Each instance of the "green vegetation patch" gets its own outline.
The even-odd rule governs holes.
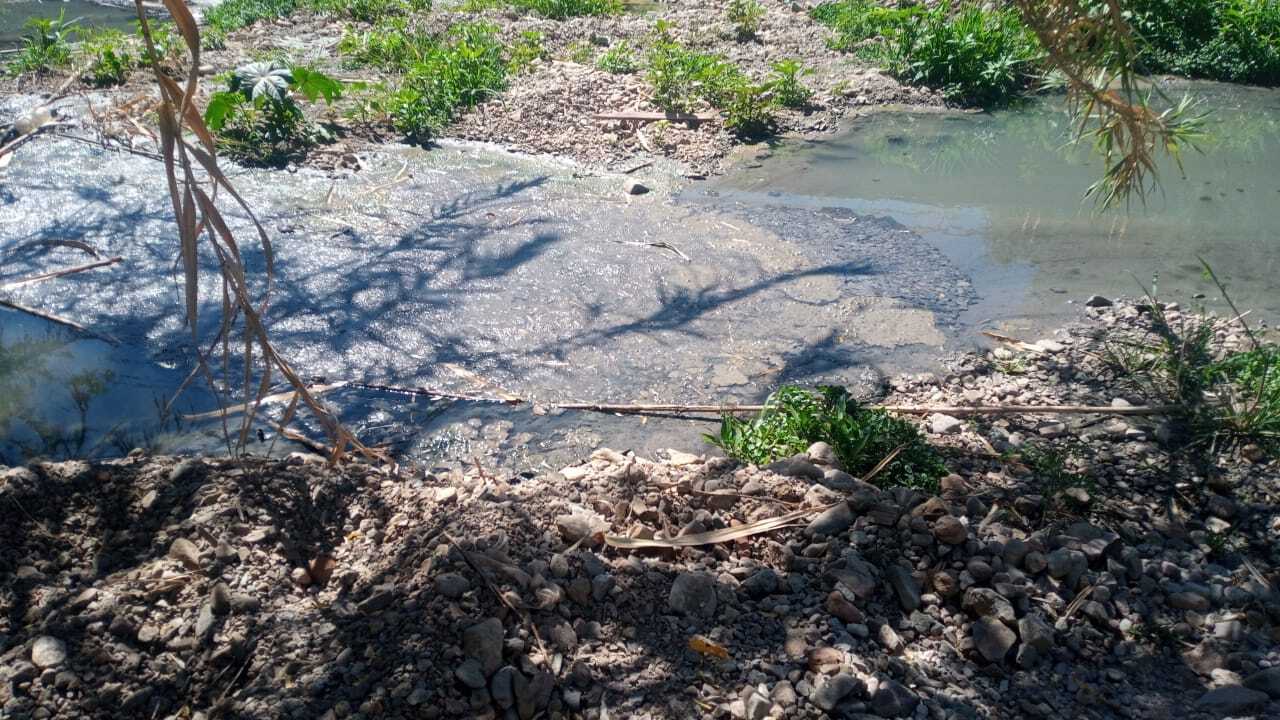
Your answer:
[[[205,44],[212,47],[218,47],[228,33],[246,27],[264,19],[274,19],[286,17],[294,13],[299,7],[298,0],[222,0],[224,1],[206,10],[203,14],[204,30],[203,34]]]
[[[279,165],[304,153],[309,147],[329,138],[323,130],[307,120],[295,97],[299,95],[313,102],[320,99],[330,104],[342,95],[342,87],[339,82],[317,71],[302,67],[290,67],[274,61],[249,63],[237,69],[228,79],[228,90],[212,94],[205,112],[205,123],[216,135],[220,150],[229,157],[248,164]]]
[[[769,396],[762,411],[754,418],[745,420],[725,415],[718,434],[704,436],[708,442],[721,448],[730,456],[743,461],[761,465],[804,452],[814,443],[821,441],[830,444],[844,468],[856,476],[863,476],[896,449],[901,448],[899,455],[874,480],[879,485],[898,485],[935,490],[939,479],[947,470],[941,458],[913,424],[881,410],[861,406],[841,387],[822,387],[817,392],[794,386],[783,386]]]
[[[612,74],[632,74],[638,71],[640,66],[633,49],[627,41],[623,40],[614,44],[597,58],[596,65],[599,69]]]
[[[881,63],[902,82],[942,90],[949,99],[989,106],[1005,104],[1017,96],[1037,73],[1041,52],[1035,37],[1013,10],[990,10],[968,2],[955,7],[945,2],[929,10],[919,6],[886,9],[867,0],[839,0],[821,5],[812,11],[813,17],[837,31],[831,44],[840,50],[855,51],[864,58]]]
[[[79,51],[86,61],[85,79],[91,84],[102,87],[122,84],[127,78],[129,73],[141,62],[131,38],[118,30],[112,29],[93,29],[83,33]]]
[[[1269,344],[1261,344],[1254,349],[1233,354],[1208,366],[1206,384],[1214,388],[1219,402],[1213,409],[1213,430],[1217,435],[1239,440],[1256,442],[1273,450],[1280,446],[1280,347]]]
[[[24,25],[27,31],[23,38],[23,47],[9,66],[10,73],[17,74],[32,72],[41,72],[68,65],[71,61],[73,52],[71,44],[72,38],[78,34],[79,29],[76,20],[65,20],[65,11],[61,10],[56,18],[30,18]]]
[[[622,0],[466,0],[461,6],[462,11],[475,12],[504,7],[510,7],[520,11],[536,13],[549,19],[560,20],[576,17],[613,15],[622,12]]]
[[[1131,12],[1131,22],[1140,40],[1143,62],[1147,70],[1225,81],[1266,85],[1280,85],[1280,0],[1134,0],[1125,7]]]

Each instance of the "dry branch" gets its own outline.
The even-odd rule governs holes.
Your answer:
[[[0,305],[57,324],[70,328],[87,335],[107,342],[111,344],[118,344],[118,341],[111,337],[94,331],[72,320],[33,308],[8,300],[0,299]]]
[[[116,256],[112,258],[82,265],[62,269],[38,275],[31,276],[0,286],[0,290],[8,290],[23,286],[70,275],[122,262],[124,258]]]

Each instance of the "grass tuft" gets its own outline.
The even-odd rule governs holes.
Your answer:
[[[864,475],[895,449],[901,447],[901,454],[875,479],[879,485],[902,485],[933,491],[937,489],[938,479],[947,472],[942,459],[911,422],[890,415],[882,410],[862,407],[843,388],[823,387],[817,392],[794,386],[783,386],[769,396],[762,411],[755,418],[744,420],[726,415],[717,434],[704,436],[708,442],[719,447],[732,457],[758,465],[765,464],[806,451],[809,446],[820,441],[830,444],[844,468],[856,476]]]

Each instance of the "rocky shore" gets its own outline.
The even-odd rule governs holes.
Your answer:
[[[482,466],[444,476],[347,464],[333,469],[302,453],[286,461],[132,456],[105,462],[34,463],[0,473],[0,714],[7,718],[605,718],[1163,718],[1276,717],[1280,710],[1280,515],[1275,461],[1250,446],[1196,458],[1158,417],[1083,416],[975,419],[933,415],[922,422],[951,469],[936,492],[868,484],[843,472],[825,445],[766,467],[746,466],[690,445],[650,459],[606,448],[559,472],[529,477]],[[1107,365],[1106,345],[1148,322],[1137,305],[1091,307],[1082,323],[1050,338],[960,357],[946,376],[897,378],[886,401],[943,404],[1056,403],[1136,405],[1150,402]],[[801,520],[769,532],[691,548],[625,550],[605,538],[665,538],[729,528],[806,509]],[[1214,347],[1240,342],[1237,330],[1222,322]]]

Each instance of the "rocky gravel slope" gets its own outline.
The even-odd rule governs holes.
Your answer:
[[[481,466],[445,477],[351,465],[330,469],[306,454],[277,462],[131,456],[103,463],[35,463],[0,474],[0,715],[7,718],[369,718],[468,717],[537,718],[1063,718],[1276,717],[1280,710],[1280,557],[1275,542],[1280,526],[1274,462],[1250,450],[1213,458],[1192,469],[1155,419],[1083,416],[1069,422],[1020,416],[971,422],[936,415],[923,422],[953,469],[935,493],[867,484],[841,471],[825,445],[764,468],[680,450],[652,459],[607,449],[557,473],[528,478]],[[1145,402],[1099,364],[1101,343],[1144,322],[1136,307],[1095,308],[1085,324],[1033,345],[961,359],[950,377],[899,378],[892,399],[919,402]],[[665,538],[736,526],[813,507],[792,526],[719,544],[631,552],[606,544],[604,537]],[[1218,344],[1237,341],[1225,326]]]

